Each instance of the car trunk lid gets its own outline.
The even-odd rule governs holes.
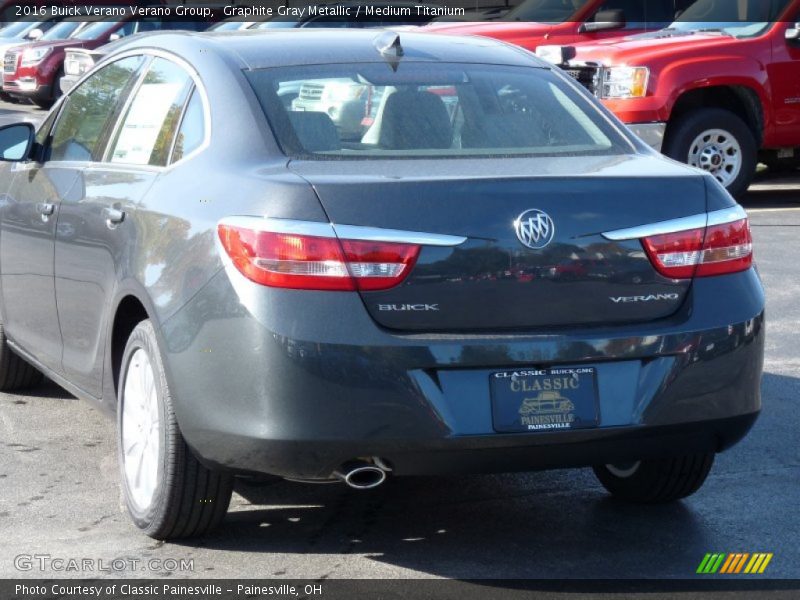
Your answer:
[[[638,240],[611,241],[601,235],[605,232],[699,214],[706,211],[704,180],[687,169],[655,157],[629,156],[570,158],[359,161],[292,161],[289,167],[313,186],[332,224],[347,225],[466,237],[466,241],[456,246],[424,246],[413,269],[402,284],[386,291],[360,292],[367,310],[378,324],[391,329],[419,332],[506,330],[646,322],[674,315],[685,300],[692,280],[672,280],[657,274]]]

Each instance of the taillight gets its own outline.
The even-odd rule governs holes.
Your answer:
[[[667,277],[675,279],[683,279],[727,274],[747,270],[752,264],[752,241],[748,219],[744,218],[732,222],[696,229],[647,237],[642,239],[643,245],[652,263],[658,272]]]
[[[313,290],[364,291],[389,289],[401,283],[412,269],[420,250],[420,245],[388,242],[353,240],[257,230],[220,223],[218,231],[222,245],[236,267],[245,277],[257,283],[273,287]]]

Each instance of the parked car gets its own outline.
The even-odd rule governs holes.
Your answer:
[[[491,40],[390,32],[314,30],[270,33],[166,34],[135,40],[101,62],[52,109],[36,132],[29,122],[0,127],[0,185],[9,199],[0,210],[0,388],[7,391],[33,385],[45,375],[116,415],[120,471],[124,499],[135,524],[151,537],[172,538],[202,534],[223,520],[235,474],[263,474],[317,482],[342,480],[357,490],[377,487],[389,476],[527,470],[591,465],[610,493],[635,502],[668,502],[694,493],[706,479],[716,454],[742,439],[757,417],[764,347],[764,294],[754,263],[747,215],[713,177],[660,156],[634,136],[574,81],[531,54]],[[382,96],[374,141],[342,141],[327,113],[297,110],[277,98],[283,82],[357,80]],[[560,283],[537,275],[574,260],[581,271]],[[539,391],[557,391],[564,401],[536,404]],[[711,339],[718,350],[701,354]]]
[[[658,30],[669,24],[692,0],[528,0],[490,22],[451,22],[437,21],[425,27],[427,31],[443,34],[486,36],[520,46],[533,51],[541,44],[566,44],[607,39],[652,30]]]
[[[8,51],[5,56],[3,78],[3,91],[17,98],[30,100],[38,106],[45,108],[51,106],[61,93],[60,80],[64,73],[64,62],[66,48],[79,48],[94,49],[104,44],[138,32],[155,31],[163,29],[184,29],[201,30],[208,26],[208,23],[164,20],[158,17],[135,20],[130,14],[127,18],[114,21],[98,20],[83,28],[68,40],[41,41]]]
[[[0,57],[4,57],[6,52],[10,49],[32,41],[40,39],[45,32],[59,20],[55,18],[50,19],[33,21],[20,21],[9,24],[0,30]],[[7,101],[13,100],[7,93],[0,91],[0,100]],[[0,81],[0,90],[2,86]]]
[[[777,0],[771,3],[758,0],[732,3],[698,0],[675,22],[663,31],[594,44],[584,44],[562,50],[569,59],[563,66],[652,147],[677,160],[708,171],[735,196],[748,188],[760,160],[775,169],[800,167],[800,25],[793,25],[800,17],[800,0]],[[540,52],[549,53],[550,49],[540,47]]]
[[[80,31],[89,22],[83,21],[84,17],[65,19],[52,27],[45,33],[41,35],[37,35],[35,41],[44,43],[45,42],[59,41],[69,39]],[[4,57],[7,52],[14,51],[9,56],[9,69],[16,59],[23,54],[26,48],[26,44],[21,43],[19,44],[10,44],[4,47],[0,47]],[[2,98],[7,101],[16,101],[17,99],[2,91]]]

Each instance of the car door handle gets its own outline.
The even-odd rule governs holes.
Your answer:
[[[109,226],[118,224],[124,221],[125,216],[125,212],[119,209],[113,208],[106,208],[105,211],[107,222]]]
[[[55,203],[37,203],[37,209],[41,214],[43,216],[50,216],[54,214],[55,208]]]

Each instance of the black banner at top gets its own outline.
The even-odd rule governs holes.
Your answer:
[[[265,21],[311,23],[318,27],[331,26],[347,22],[358,23],[362,26],[382,26],[394,24],[423,24],[429,22],[488,22],[499,26],[530,23],[558,26],[573,23],[583,27],[588,34],[597,31],[636,31],[666,28],[674,23],[678,30],[690,24],[706,24],[705,29],[731,30],[733,25],[755,27],[780,21],[793,22],[800,20],[800,1],[796,0],[319,0],[191,0],[184,2],[169,0],[26,0],[19,1],[0,0],[0,21],[4,24],[16,21],[28,22],[55,19],[117,20],[122,18],[161,19],[168,21]]]

